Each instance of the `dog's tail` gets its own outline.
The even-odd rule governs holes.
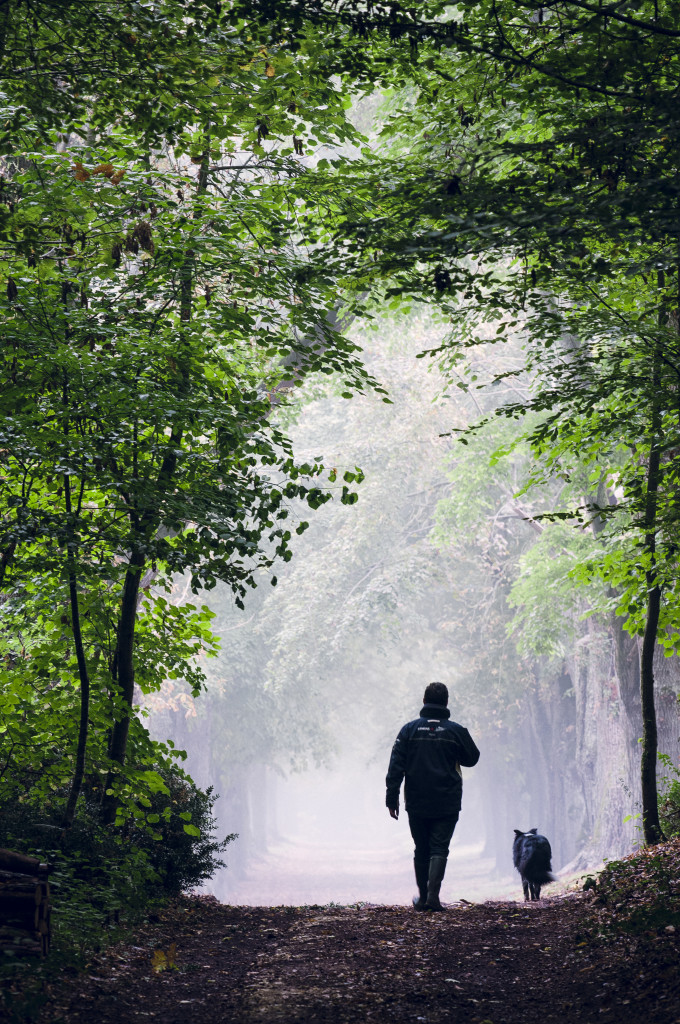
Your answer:
[[[544,885],[558,880],[552,871],[549,866],[531,865],[526,872],[527,879],[535,884]]]

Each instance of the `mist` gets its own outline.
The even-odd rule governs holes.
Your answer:
[[[292,507],[290,528],[307,518],[310,526],[297,540],[292,561],[276,567],[276,587],[266,573],[239,611],[229,590],[218,588],[202,598],[215,614],[213,629],[221,638],[221,655],[201,662],[208,679],[206,691],[194,701],[178,681],[146,699],[152,733],[187,751],[186,769],[200,786],[216,790],[217,836],[239,833],[206,889],[226,903],[258,905],[352,903],[407,904],[414,894],[413,849],[403,805],[398,823],[386,812],[384,780],[392,745],[402,724],[418,716],[426,684],[437,679],[449,687],[451,718],[468,728],[482,753],[478,767],[464,770],[463,805],[442,890],[444,900],[522,897],[511,856],[513,829],[538,828],[552,842],[554,870],[575,871],[634,848],[638,738],[620,728],[620,708],[611,670],[613,636],[591,618],[583,624],[583,607],[546,605],[543,575],[559,568],[530,517],[555,496],[548,485],[519,504],[514,496],[530,469],[527,453],[520,450],[492,469],[491,453],[508,439],[509,426],[497,423],[464,448],[454,434],[506,399],[502,387],[475,393],[449,387],[435,363],[415,356],[440,344],[450,327],[420,313],[369,332],[360,324],[354,338],[363,346],[368,370],[389,390],[391,405],[375,394],[343,399],[328,380],[309,382],[278,415],[300,461],[320,456],[337,475],[334,500],[313,513]],[[658,684],[668,720],[661,747],[677,758],[676,658]],[[520,351],[489,346],[474,353],[480,375],[519,366]],[[343,473],[364,472],[355,506],[339,502]],[[538,593],[526,593],[527,559],[540,561]],[[528,614],[541,637],[530,645],[526,623]],[[178,580],[174,600],[187,600],[187,584]]]

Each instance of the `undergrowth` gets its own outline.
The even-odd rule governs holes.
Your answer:
[[[609,862],[594,883],[589,885],[595,895],[594,909],[596,916],[595,928],[600,936],[623,933],[638,934],[680,930],[680,837],[667,842],[643,849],[621,860]]]
[[[212,812],[215,797],[211,789],[204,793],[183,776],[167,777],[173,813],[155,827],[161,831],[161,839],[152,838],[147,830],[128,820],[123,827],[101,825],[97,808],[84,802],[72,827],[64,831],[59,820],[60,806],[38,808],[26,803],[0,808],[0,846],[35,856],[50,865],[50,901],[52,905],[52,945],[48,959],[20,958],[0,951],[0,1016],[14,1024],[27,1024],[38,1017],[49,981],[62,973],[81,970],[89,956],[126,935],[174,895],[197,886],[225,863],[219,858],[234,835],[219,840],[214,837],[216,824]],[[183,828],[188,816],[194,827],[190,834]]]

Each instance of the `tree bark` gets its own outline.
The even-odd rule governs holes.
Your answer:
[[[87,745],[89,729],[90,682],[84,650],[80,621],[76,571],[69,571],[69,586],[71,621],[80,681],[80,709],[78,737],[73,777],[64,815],[64,824],[67,828],[72,825],[78,800],[82,787],[85,771]]]
[[[76,567],[77,559],[77,548],[75,538],[71,535],[68,540],[67,566],[71,623],[71,629],[74,640],[80,687],[80,709],[78,735],[73,775],[64,815],[64,825],[67,829],[72,825],[84,777],[89,726],[90,682],[81,629]],[[73,523],[73,513],[70,478],[66,472],[64,479],[65,510],[69,524],[69,534]],[[66,406],[66,384],[64,399]]]
[[[658,740],[654,691],[654,654],[658,630],[661,598],[661,590],[657,573],[656,550],[658,493],[661,473],[660,456],[661,419],[659,403],[661,340],[655,342],[652,371],[652,399],[650,449],[647,471],[644,523],[645,533],[644,545],[650,561],[646,574],[647,594],[647,610],[640,662],[640,687],[643,727],[641,769],[642,818],[644,839],[649,846],[664,840],[658,813],[657,767]],[[659,271],[658,283],[661,291],[664,283],[663,271]],[[660,326],[663,322],[663,310],[660,314]]]
[[[655,705],[653,659],[659,618],[661,591],[659,585],[655,581],[655,574],[651,570],[647,575],[649,591],[648,598],[647,616],[642,648],[640,677],[643,733],[642,739],[641,784],[643,831],[645,842],[649,845],[653,845],[665,839],[659,821],[658,808],[657,775],[658,738]]]
[[[109,747],[109,758],[123,766],[125,759],[131,712],[134,695],[134,634],[136,622],[140,580],[145,560],[141,553],[135,552],[131,557],[123,588],[117,638],[115,661],[115,673],[118,692],[126,706],[125,714],[114,722]],[[108,792],[112,787],[113,777],[110,771],[105,789],[103,808],[104,822],[111,823],[115,816],[116,803],[115,794]]]

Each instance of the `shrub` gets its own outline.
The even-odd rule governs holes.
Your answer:
[[[62,829],[63,799],[50,806],[18,802],[0,807],[0,845],[36,856],[52,865],[54,948],[66,955],[99,947],[106,929],[115,926],[122,917],[129,923],[139,919],[153,903],[202,883],[224,864],[219,855],[236,836],[230,835],[221,840],[214,838],[215,822],[212,812],[215,797],[212,790],[202,791],[178,768],[165,765],[158,769],[170,793],[154,793],[150,807],[140,819],[129,817],[119,826],[103,826],[99,820],[99,805],[88,794],[88,787],[71,829]],[[147,824],[148,817],[159,818],[150,829]]]
[[[150,864],[157,873],[165,890],[169,893],[178,893],[191,888],[210,878],[219,867],[225,866],[220,856],[228,844],[238,837],[235,833],[218,840],[214,836],[216,824],[212,811],[216,796],[211,786],[204,792],[192,784],[180,772],[157,769],[170,791],[171,816],[166,820],[161,816],[155,827],[163,838],[159,840],[152,838],[148,831],[129,825],[123,829],[124,835],[129,829],[135,845],[146,853]],[[152,797],[152,810],[159,812],[169,799],[159,793]]]
[[[662,827],[667,838],[671,838],[680,837],[680,779],[674,779],[667,786],[662,794],[659,806],[659,814]]]

